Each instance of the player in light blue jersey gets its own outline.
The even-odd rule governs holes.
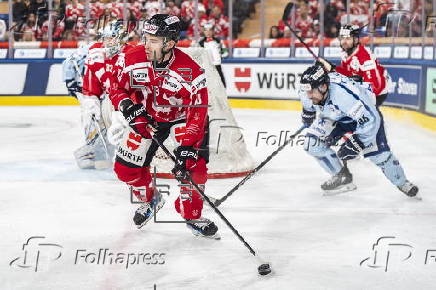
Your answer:
[[[301,77],[299,94],[303,105],[302,121],[308,127],[304,147],[309,154],[316,158],[320,165],[333,177],[320,186],[327,194],[332,194],[352,190],[357,187],[353,184],[352,175],[343,162],[355,158],[362,154],[366,158],[368,158],[381,169],[390,182],[396,186],[409,197],[418,197],[418,187],[407,180],[402,167],[391,151],[385,135],[383,118],[375,105],[375,96],[369,85],[356,82],[349,78],[335,72],[326,73],[322,65],[318,62],[306,70]],[[332,149],[333,145],[339,146],[337,152]]]
[[[85,61],[89,48],[93,43],[85,44],[81,45],[78,49],[65,59],[62,64],[63,74],[63,80],[65,83],[68,90],[69,95],[77,98],[77,93],[81,93],[82,89],[83,77],[84,73]]]

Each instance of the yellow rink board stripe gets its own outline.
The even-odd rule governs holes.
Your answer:
[[[37,96],[33,97],[9,96],[2,97],[0,99],[0,106],[36,106],[59,105],[78,105],[79,103],[75,98],[66,96],[57,96],[41,97]],[[230,106],[233,108],[254,109],[284,110],[299,111],[301,110],[301,103],[296,100],[276,100],[254,99],[229,99]],[[387,116],[394,118],[394,119],[417,124],[422,127],[436,132],[436,117],[432,117],[418,112],[390,107],[382,107],[382,112]]]
[[[79,105],[79,102],[74,97],[64,96],[51,96],[47,97],[33,96],[0,96],[0,106],[43,106],[52,105],[56,106],[65,105]]]

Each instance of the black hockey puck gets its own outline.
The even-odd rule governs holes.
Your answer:
[[[263,264],[258,267],[258,273],[261,275],[269,275],[267,274],[271,273],[271,269],[269,264]]]

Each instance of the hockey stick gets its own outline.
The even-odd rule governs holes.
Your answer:
[[[270,273],[271,269],[269,264],[264,262],[250,245],[245,240],[228,220],[214,204],[210,199],[199,186],[198,184],[194,182],[189,172],[187,172],[187,179],[191,184],[197,190],[201,196],[209,205],[209,206],[213,208],[216,213],[221,219],[231,230],[244,245],[257,260],[261,264],[258,268],[258,273],[262,275],[266,275]],[[177,160],[175,156],[156,138],[155,138],[153,134],[150,134],[153,140],[164,152],[175,164],[177,164]],[[179,182],[183,183],[182,179],[175,176],[175,177]],[[148,116],[147,119],[151,118],[151,116]]]
[[[270,155],[267,158],[248,174],[234,187],[224,196],[216,201],[214,204],[217,208],[220,205],[228,198],[237,190],[249,179],[267,163],[276,155],[282,150],[305,128],[307,127],[303,126],[302,126],[287,140]]]
[[[109,161],[110,158],[109,153],[105,139],[104,139],[101,127],[97,119],[96,120],[94,113],[91,117],[94,122],[96,127],[98,131],[98,134],[100,137],[104,147],[106,156]]]

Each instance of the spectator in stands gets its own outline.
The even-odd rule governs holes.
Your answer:
[[[269,36],[270,39],[277,39],[283,37],[283,35],[280,31],[278,26],[271,26]]]
[[[296,21],[295,26],[299,32],[299,36],[303,38],[307,38],[312,37],[314,36],[313,27],[313,21],[311,17],[309,17],[309,9],[307,5],[306,4],[302,4],[298,9],[297,13],[297,17]]]
[[[28,15],[26,22],[23,26],[20,32],[22,33],[16,35],[22,36],[19,38],[23,41],[35,41],[36,22],[36,18],[35,14],[32,14],[32,13]]]
[[[199,5],[198,12],[199,25],[198,26],[199,32],[201,32],[201,27],[203,27],[206,23],[210,22],[206,14],[206,11],[204,7],[205,6]],[[193,39],[195,37],[195,33],[196,19],[192,19],[189,26],[186,34],[189,39]],[[212,20],[212,24],[213,26],[213,22]]]
[[[215,34],[214,32],[215,37],[219,38],[220,39],[225,39],[228,37],[229,29],[229,21],[228,17],[222,14],[222,9],[218,6],[214,6],[209,17],[209,20],[214,22],[213,23],[215,28]]]
[[[46,1],[47,0],[32,0],[30,3],[29,9],[29,13],[33,14],[37,17],[36,18],[37,25],[42,25],[42,24],[48,17],[48,5]]]
[[[195,16],[195,1],[193,0],[187,0],[183,2],[182,1],[181,8],[180,16],[181,22],[181,30],[188,30],[189,26],[190,25],[192,20]],[[198,4],[198,11],[202,10],[206,11],[206,10],[204,6],[200,1]]]
[[[174,0],[169,0],[167,3],[166,12],[167,14],[179,17],[180,19],[180,15],[181,13],[180,8],[176,5]]]
[[[79,18],[83,18],[85,14],[85,9],[83,5],[76,0],[70,0],[68,4],[66,6],[65,17],[65,21],[66,29],[68,30],[72,29],[77,26],[76,23],[77,22]]]
[[[13,17],[13,22],[17,27],[21,27],[25,22],[28,12],[29,8],[26,3],[22,0],[15,0],[13,3],[12,9]]]
[[[58,41],[62,40],[63,33],[65,29],[65,22],[58,18],[58,14],[57,10],[53,10],[49,12],[51,17],[50,17],[45,21],[41,27],[37,27],[36,34],[36,40],[41,41],[46,41],[48,40],[49,30],[49,19],[51,19],[52,25],[52,38],[54,41]]]
[[[156,14],[159,13],[160,9],[160,3],[156,0],[147,0],[146,5],[145,3],[145,8],[147,11],[147,19],[149,19]],[[162,2],[163,6],[162,8],[165,9],[165,6]]]
[[[53,0],[52,7],[52,9],[57,11],[57,15],[58,19],[63,19],[65,14],[66,6],[65,2],[62,0]]]
[[[224,4],[222,0],[203,0],[202,3],[204,6],[208,15],[210,15],[211,11],[214,6],[219,6],[222,11],[223,11],[224,7]]]

